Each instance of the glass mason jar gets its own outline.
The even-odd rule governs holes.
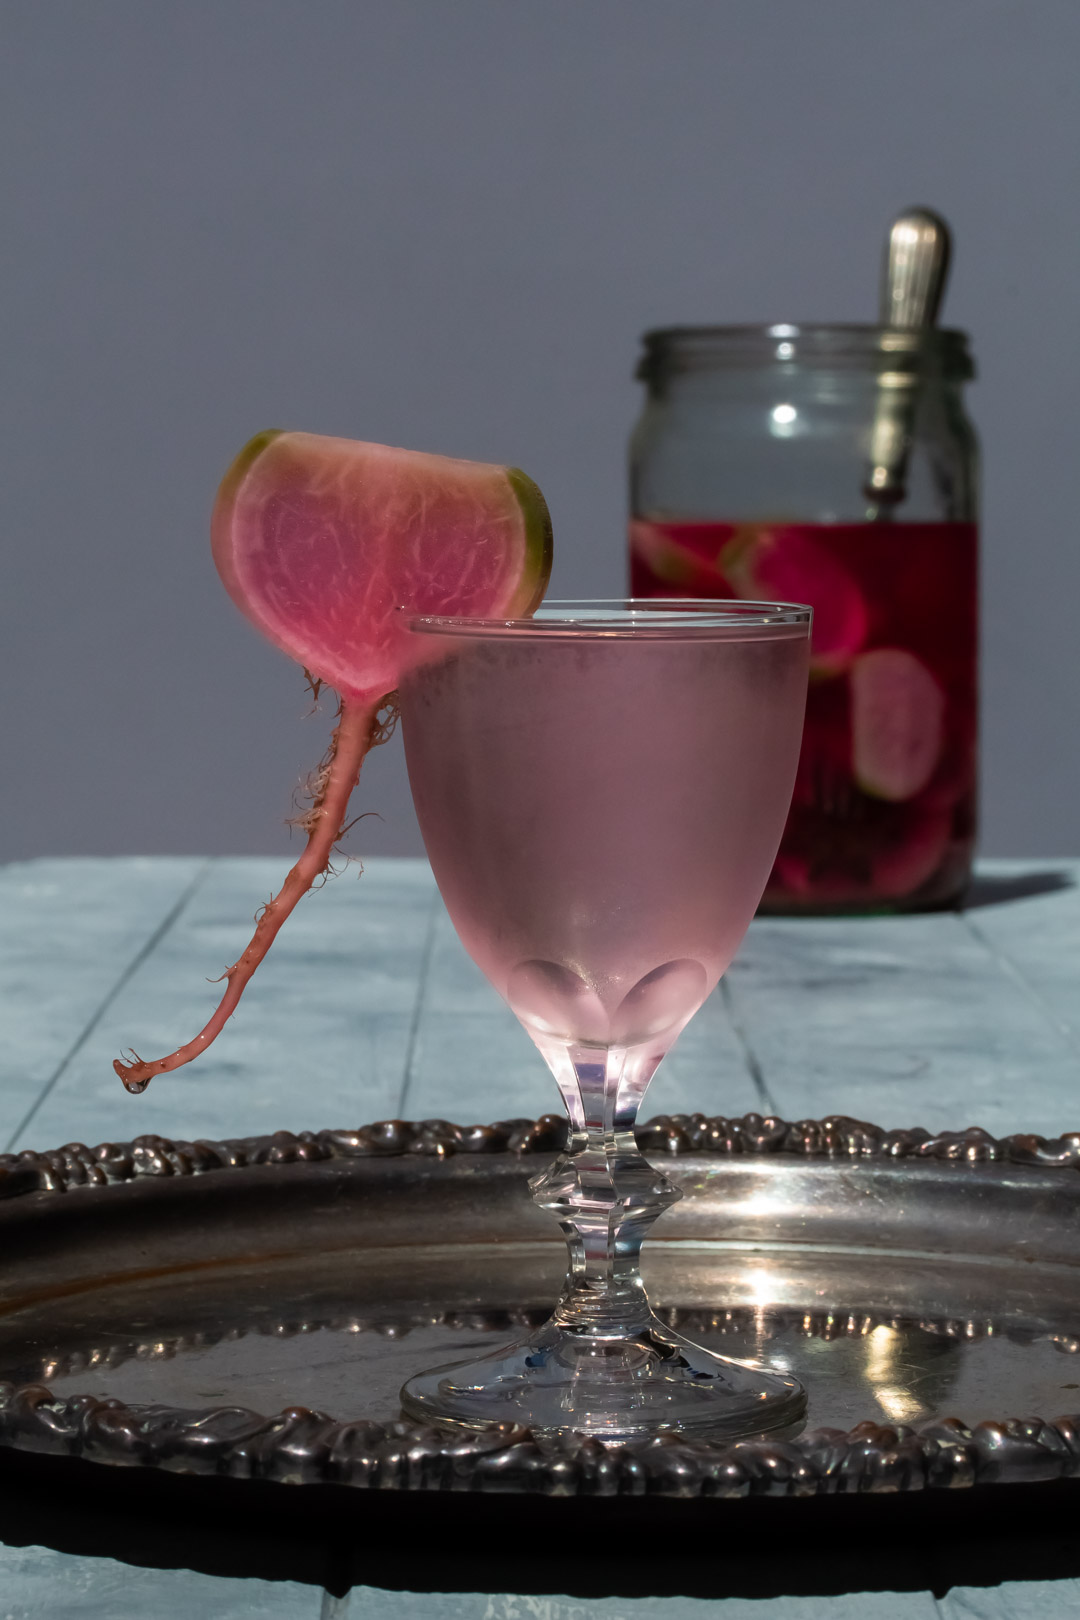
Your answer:
[[[631,591],[634,596],[754,597],[809,603],[814,609],[812,673],[802,754],[792,808],[762,909],[806,913],[919,910],[947,906],[959,897],[970,875],[975,833],[977,718],[977,444],[961,395],[974,370],[963,332],[934,329],[911,331],[871,326],[678,327],[646,333],[638,372],[648,394],[631,442]]]

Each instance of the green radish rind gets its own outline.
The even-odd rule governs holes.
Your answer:
[[[284,436],[287,429],[262,430],[247,442],[231,462],[218,487],[211,515],[211,545],[213,558],[220,577],[230,597],[248,619],[270,639],[275,640],[273,628],[258,615],[247,593],[241,589],[233,558],[229,532],[231,520],[246,481],[256,464],[271,444]]]
[[[549,582],[553,559],[553,526],[547,502],[537,484],[518,467],[506,467],[505,474],[522,513],[525,527],[525,565],[520,595],[513,600],[511,617],[530,617],[542,600]]]
[[[215,502],[215,507],[233,504],[250,469],[272,442],[284,436],[287,430],[272,429],[262,431],[249,440],[231,462],[220,484]]]

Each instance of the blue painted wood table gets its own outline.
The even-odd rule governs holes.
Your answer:
[[[235,958],[247,938],[253,911],[282,881],[282,862],[255,858],[215,859],[45,859],[0,868],[0,1138],[6,1150],[156,1133],[192,1139],[343,1125],[396,1116],[480,1120],[553,1111],[558,1098],[526,1036],[459,947],[423,861],[373,860],[358,883],[355,865],[299,907],[220,1041],[199,1063],[135,1100],[123,1093],[110,1064],[125,1046],[153,1056],[199,1028],[217,995],[205,980]],[[793,1118],[842,1112],[889,1126],[983,1126],[995,1135],[1025,1129],[1049,1135],[1080,1126],[1080,861],[986,861],[962,911],[898,918],[757,921],[722,987],[691,1024],[650,1089],[646,1112],[774,1112]],[[217,1579],[184,1571],[143,1570],[36,1548],[0,1547],[0,1620],[42,1615],[130,1616],[349,1616],[351,1620],[723,1620],[823,1620],[823,1616],[938,1617],[1053,1617],[1080,1613],[1080,1583],[1055,1581],[927,1594],[852,1594],[846,1598],[610,1600],[381,1593],[361,1588],[339,1601],[298,1585]]]

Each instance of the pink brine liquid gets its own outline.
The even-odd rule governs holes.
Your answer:
[[[813,643],[805,733],[792,807],[763,904],[775,910],[890,909],[944,904],[958,896],[968,876],[974,844],[976,780],[977,537],[975,525],[963,523],[747,524],[637,520],[631,526],[632,594],[642,597],[759,597],[810,604],[814,610]]]
[[[726,970],[756,907],[784,825],[798,753],[808,652],[805,628],[780,626],[672,634],[530,631],[446,641],[448,655],[410,674],[402,690],[403,725],[412,793],[431,864],[454,925],[468,951],[539,1043],[666,1048]]]

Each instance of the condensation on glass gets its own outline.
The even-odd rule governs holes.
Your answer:
[[[638,373],[648,393],[631,441],[631,586],[634,596],[762,597],[810,603],[815,614],[812,672],[804,742],[793,806],[762,907],[787,912],[918,910],[955,902],[969,878],[974,845],[977,771],[977,445],[961,393],[974,371],[964,333],[952,330],[904,331],[882,327],[776,325],[765,327],[672,328],[647,333]]]

